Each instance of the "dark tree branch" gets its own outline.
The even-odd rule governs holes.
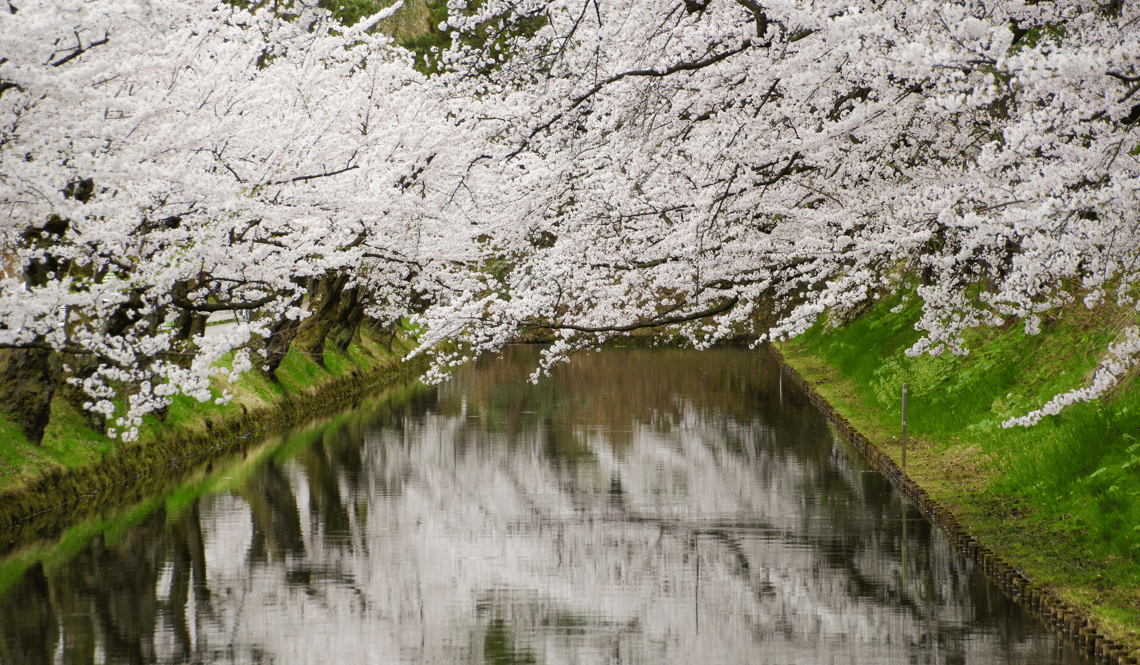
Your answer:
[[[729,310],[739,302],[738,298],[734,297],[719,305],[692,314],[658,318],[648,321],[620,326],[604,326],[598,327],[578,326],[571,324],[548,324],[529,321],[522,322],[523,326],[534,328],[549,329],[571,330],[588,333],[607,332],[627,332],[639,329],[670,325],[708,318]]]
[[[587,92],[571,100],[571,107],[565,112],[556,114],[548,121],[540,125],[530,132],[531,138],[548,129],[565,116],[567,112],[572,111],[610,84],[617,82],[628,77],[665,77],[683,71],[695,71],[716,64],[750,48],[754,44],[746,42],[737,48],[722,52],[697,61],[687,61],[675,64],[662,70],[648,69],[623,72],[610,77],[596,84]],[[512,158],[524,150],[529,143],[527,139],[514,151],[507,158]]]
[[[104,39],[90,43],[85,49],[82,45],[82,42],[77,31],[75,34],[78,44],[74,51],[58,60],[50,63],[54,67],[59,67],[78,57],[95,47],[108,43],[109,37],[105,34]]]
[[[351,165],[337,170],[316,174],[295,177],[295,178],[268,183],[273,186],[296,183],[321,178],[335,176],[359,168],[359,165]]]
[[[750,11],[753,15],[756,22],[756,37],[759,39],[764,37],[767,32],[769,25],[769,20],[763,8],[758,3],[753,0],[737,0],[738,3]]]
[[[4,80],[0,80],[0,97],[5,92],[10,89],[15,89],[21,92],[24,92],[24,89],[19,85],[13,82]]]
[[[49,350],[71,355],[91,355],[95,353],[94,351],[67,346],[59,348],[46,342],[28,342],[24,343],[0,343],[0,349],[5,349],[24,350],[28,349]]]
[[[232,174],[239,183],[245,183],[245,181],[226,161],[222,159],[221,152],[217,150],[213,150],[212,152],[218,162]]]
[[[558,51],[554,57],[560,57],[564,52],[568,44],[579,27],[585,15],[590,4],[591,0],[587,0],[583,4],[582,11],[574,23],[571,29],[563,39]],[[601,20],[599,16],[599,28],[601,25]]]
[[[1107,71],[1106,74],[1123,82],[1130,83],[1140,81],[1140,76],[1128,76],[1121,73],[1116,72],[1112,71]]]
[[[222,302],[214,303],[204,303],[198,304],[183,296],[177,295],[172,295],[171,302],[175,305],[185,310],[200,312],[214,312],[230,310],[252,310],[263,306],[271,302],[276,299],[277,295],[270,295],[254,301],[243,303]]]
[[[722,52],[697,61],[688,61],[677,63],[662,70],[651,69],[633,70],[617,74],[597,84],[589,91],[580,96],[573,99],[571,109],[576,107],[591,97],[606,86],[628,77],[665,77],[683,71],[695,71],[718,63],[751,47],[751,42],[746,42],[737,48]]]

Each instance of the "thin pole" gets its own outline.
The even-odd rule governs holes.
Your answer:
[[[906,454],[907,432],[907,392],[908,384],[904,383],[902,387],[901,427],[902,431],[902,472],[905,477],[906,474]]]

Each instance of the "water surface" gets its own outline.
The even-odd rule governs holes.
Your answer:
[[[229,490],[179,502],[169,500],[133,526],[104,532],[71,554],[44,556],[0,596],[0,663],[156,662],[317,663],[1075,663],[1081,660],[992,585],[878,475],[841,443],[825,419],[783,377],[764,351],[613,350],[578,356],[535,385],[528,382],[539,350],[516,347],[459,371],[451,382],[397,407],[361,414],[355,421],[315,431],[304,444],[281,449],[244,473]]]

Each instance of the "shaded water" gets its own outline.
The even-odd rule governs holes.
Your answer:
[[[242,472],[228,491],[166,502],[128,527],[114,527],[65,553],[46,554],[0,593],[0,663],[124,662],[360,663],[1074,663],[1081,661],[977,572],[877,474],[842,445],[822,416],[781,375],[766,353],[742,351],[615,350],[577,357],[534,386],[526,381],[538,358],[536,348],[518,347],[460,371],[452,381],[400,407],[362,414],[355,422],[314,432],[303,444],[284,447]]]

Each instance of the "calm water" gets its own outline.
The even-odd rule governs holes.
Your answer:
[[[13,664],[166,662],[321,663],[1072,663],[1081,662],[949,548],[947,540],[838,440],[824,419],[785,381],[763,351],[615,350],[579,356],[536,385],[526,382],[539,351],[523,346],[460,371],[453,381],[406,404],[372,411],[214,475],[230,488],[197,496],[175,493],[158,509],[23,568],[0,597],[0,662]]]

